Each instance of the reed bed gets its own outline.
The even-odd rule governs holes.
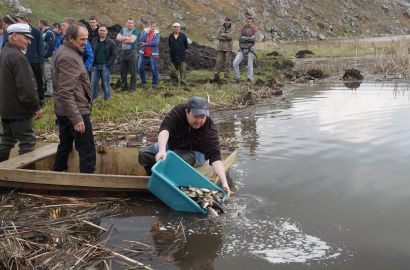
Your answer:
[[[50,196],[11,192],[0,196],[0,269],[14,270],[45,269],[112,269],[113,262],[121,265],[122,269],[154,269],[146,263],[151,261],[155,258],[160,259],[167,254],[159,255],[154,248],[144,243],[133,241],[124,241],[123,245],[114,248],[107,246],[108,240],[112,238],[116,231],[113,226],[107,228],[100,226],[102,218],[117,216],[124,213],[124,209],[127,203],[127,199],[103,197],[89,198]],[[185,237],[184,229],[182,223],[171,234],[183,244]],[[157,227],[153,226],[154,232]]]

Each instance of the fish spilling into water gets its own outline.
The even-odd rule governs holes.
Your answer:
[[[188,196],[197,203],[204,209],[208,212],[209,215],[214,216],[218,216],[226,211],[225,210],[222,201],[224,194],[220,191],[203,188],[187,187],[181,186],[180,189]]]

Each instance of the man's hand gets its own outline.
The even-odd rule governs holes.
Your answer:
[[[160,151],[156,154],[155,159],[156,157],[156,161],[160,160],[160,159],[164,161],[166,158],[166,151]]]
[[[39,119],[40,118],[43,111],[44,110],[40,109],[38,110],[33,114],[35,114],[34,118],[37,119]]]
[[[222,189],[226,192],[227,196],[226,199],[230,199],[229,198],[231,194],[230,188],[229,187],[227,183],[223,185],[222,184]]]
[[[84,122],[80,122],[80,123],[74,125],[74,130],[79,133],[82,134],[85,132],[85,127]]]

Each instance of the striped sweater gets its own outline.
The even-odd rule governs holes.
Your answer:
[[[160,131],[167,130],[170,134],[168,144],[170,150],[180,149],[198,151],[204,153],[205,159],[210,161],[210,165],[215,161],[221,160],[221,156],[218,133],[215,125],[213,121],[210,117],[207,117],[204,125],[199,129],[195,129],[190,126],[187,119],[185,111],[189,106],[186,104],[181,104],[176,106],[167,114],[160,127]]]

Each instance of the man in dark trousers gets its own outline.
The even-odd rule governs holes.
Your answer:
[[[229,74],[231,61],[232,48],[233,44],[232,37],[234,30],[231,21],[231,17],[225,17],[224,24],[218,28],[217,36],[218,42],[217,56],[216,63],[214,70],[214,74],[213,81],[216,82],[220,81],[219,74],[222,71],[224,71],[224,79],[226,82],[229,78]]]
[[[42,37],[44,42],[45,54],[45,61],[44,63],[42,73],[43,71],[44,95],[47,97],[51,97],[53,92],[51,76],[51,58],[54,52],[56,41],[56,36],[49,25],[48,21],[42,18],[39,22],[39,28],[42,32]]]
[[[166,150],[171,150],[178,154],[183,159],[192,166],[202,166],[209,158],[209,163],[213,168],[221,183],[223,189],[230,195],[230,189],[228,185],[221,157],[218,132],[213,121],[209,116],[208,103],[205,98],[194,96],[189,99],[188,103],[176,105],[166,116],[161,125],[157,143],[140,150],[138,158],[139,162],[150,176],[152,167],[159,159],[166,160]]]
[[[33,116],[38,119],[42,112],[39,102],[34,75],[26,57],[23,52],[30,43],[33,38],[31,34],[31,30],[28,24],[17,23],[12,25],[7,28],[8,34],[8,41],[0,55],[0,113],[2,124],[2,131],[0,134],[0,162],[8,159],[11,150],[18,140],[19,144],[19,155],[35,150],[36,139],[33,127]]]
[[[59,128],[59,135],[60,141],[57,151],[54,166],[54,171],[65,171],[67,167],[68,156],[72,149],[73,142],[75,143],[75,147],[79,154],[80,162],[80,173],[94,173],[96,164],[96,153],[90,117],[92,104],[92,93],[86,70],[83,63],[82,56],[84,52],[88,36],[88,32],[84,24],[75,22],[68,27],[66,34],[66,39],[63,44],[56,52],[52,60],[52,77],[54,88],[54,107]]]
[[[108,101],[110,98],[110,71],[113,67],[116,56],[116,45],[114,41],[107,36],[108,32],[106,25],[101,24],[99,28],[99,37],[94,38],[91,43],[93,50],[94,56],[94,60],[91,78],[93,93],[93,99],[97,99],[99,92],[99,88],[98,84],[101,78],[104,95],[104,101]]]
[[[44,104],[43,74],[43,65],[45,61],[44,43],[41,32],[30,24],[29,25],[30,14],[22,12],[19,12],[16,16],[19,23],[23,23],[28,25],[31,27],[31,31],[33,38],[30,44],[27,48],[26,56],[35,76],[37,86],[37,90],[41,106],[45,105]]]
[[[173,33],[170,34],[168,38],[168,43],[170,50],[171,65],[170,68],[170,75],[171,83],[176,84],[176,82],[185,85],[187,84],[186,79],[186,64],[185,60],[186,56],[186,51],[188,48],[188,42],[187,38],[185,34],[181,32],[181,25],[178,23],[173,23]]]

